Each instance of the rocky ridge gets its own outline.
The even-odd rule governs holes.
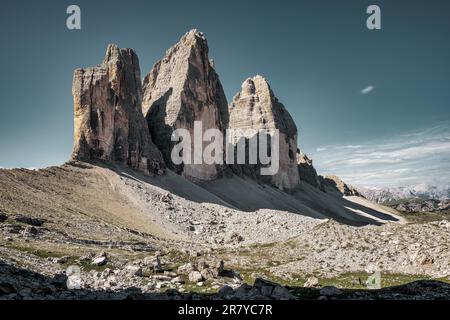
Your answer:
[[[364,197],[357,189],[349,185],[344,182],[338,177],[334,175],[326,175],[325,177],[321,177],[322,185],[323,185],[326,192],[332,192],[345,196],[349,196]]]
[[[297,160],[299,176],[300,180],[304,181],[314,187],[319,189],[324,190],[323,182],[323,178],[318,175],[316,170],[313,165],[313,161],[304,153],[300,149],[297,152]]]

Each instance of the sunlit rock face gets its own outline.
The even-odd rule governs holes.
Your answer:
[[[203,34],[196,30],[192,30],[183,36],[180,41],[168,50],[163,59],[156,63],[144,80],[143,86],[144,92],[142,110],[147,120],[150,131],[155,143],[161,151],[168,166],[180,174],[190,179],[207,181],[217,179],[222,173],[225,165],[217,164],[186,164],[176,165],[172,162],[171,153],[175,143],[170,140],[175,129],[187,129],[194,138],[194,122],[201,121],[203,133],[208,129],[219,129],[223,134],[228,124],[227,101],[218,76],[213,67],[213,62],[209,60],[207,42]],[[194,158],[194,139],[191,140],[192,161]],[[203,148],[210,143],[205,142]]]
[[[259,173],[260,166],[245,166],[240,169],[243,173],[263,179],[265,182],[270,181],[270,183],[283,190],[293,190],[299,183],[299,175],[297,167],[297,128],[291,116],[282,103],[278,101],[266,80],[261,76],[255,76],[244,81],[241,91],[234,97],[232,102],[229,107],[229,128],[233,129],[265,131],[272,135],[277,128],[279,131],[279,169],[277,174],[267,177],[262,177]]]
[[[153,173],[162,174],[165,166],[161,153],[153,143],[144,117],[141,111],[142,89],[138,57],[132,49],[121,49],[114,45],[109,45],[104,60],[100,65],[91,68],[77,69],[74,74],[73,83],[74,113],[74,145],[72,159],[84,161],[100,160],[118,163],[138,170],[148,174]]]

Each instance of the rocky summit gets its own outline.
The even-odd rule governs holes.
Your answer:
[[[162,174],[164,164],[161,153],[152,142],[147,125],[141,111],[142,91],[139,60],[134,51],[130,49],[121,49],[114,45],[109,45],[103,63],[93,68],[77,69],[74,74],[73,83],[74,111],[74,146],[72,158],[81,161],[101,160],[115,162],[137,169],[145,173],[157,173]]]
[[[227,101],[218,76],[208,56],[208,45],[204,34],[196,30],[192,30],[183,36],[179,42],[168,50],[162,60],[156,63],[143,82],[144,93],[142,105],[143,112],[148,122],[149,128],[156,144],[161,151],[169,167],[188,178],[199,180],[213,180],[219,176],[222,169],[220,165],[212,164],[184,164],[180,166],[174,165],[171,160],[171,152],[174,144],[171,140],[171,135],[175,129],[186,129],[193,135],[195,121],[200,121],[202,125],[202,133],[208,129],[217,129],[224,133],[228,123]],[[192,158],[194,158],[194,146],[192,146]]]
[[[337,193],[343,196],[352,196],[363,197],[363,195],[355,188],[347,184],[338,177],[334,175],[328,175],[323,178],[320,179],[324,182],[322,182],[323,185],[326,191],[326,192]]]
[[[239,129],[244,130],[253,129],[257,131],[266,130],[272,137],[274,130],[279,130],[279,169],[278,173],[270,177],[271,183],[281,189],[286,190],[294,189],[299,184],[299,177],[296,160],[297,140],[297,128],[291,116],[282,103],[279,102],[266,79],[258,75],[254,77],[246,79],[242,85],[241,91],[234,97],[232,102],[229,107],[230,118],[229,125],[229,129]],[[250,140],[252,137],[246,136]]]

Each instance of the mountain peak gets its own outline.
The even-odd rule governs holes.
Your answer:
[[[278,144],[280,149],[279,156],[280,167],[278,173],[272,176],[270,183],[276,186],[280,189],[291,190],[295,188],[299,182],[299,178],[296,155],[297,149],[297,128],[290,114],[274,95],[267,80],[259,75],[245,79],[241,87],[241,91],[235,95],[232,102],[229,107],[229,125],[230,129],[251,130],[262,131],[267,130],[270,134],[274,134],[275,130],[279,130],[279,139]],[[247,168],[253,177],[255,168]]]
[[[216,178],[221,170],[220,165],[192,164],[175,165],[171,163],[171,154],[173,143],[170,143],[173,131],[181,127],[193,131],[195,121],[201,121],[203,125],[203,130],[216,129],[224,132],[228,124],[228,104],[221,84],[208,55],[208,45],[203,33],[195,29],[182,36],[179,42],[170,48],[162,59],[155,64],[144,80],[143,86],[144,92],[142,106],[142,110],[148,122],[149,129],[156,144],[162,152],[168,165],[178,173],[197,180],[211,180]]]
[[[183,38],[187,38],[186,39],[195,37],[201,40],[206,40],[205,36],[203,32],[198,30],[199,29],[194,28],[187,32],[182,38],[183,41]]]
[[[239,111],[234,109],[245,108],[247,111],[256,113],[252,120],[252,125],[253,127],[257,126],[259,130],[263,129],[272,130],[277,129],[281,132],[293,137],[293,136],[297,137],[297,128],[293,119],[282,103],[281,104],[272,90],[268,81],[262,75],[256,75],[256,76],[248,78],[244,81],[241,87],[241,91],[235,95],[231,104],[229,107],[231,113]],[[248,115],[241,115],[234,120],[243,122]]]

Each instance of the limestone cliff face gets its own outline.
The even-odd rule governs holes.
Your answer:
[[[241,92],[236,95],[229,107],[229,128],[245,130],[252,129],[257,131],[266,130],[271,135],[277,128],[279,131],[279,170],[277,174],[269,177],[262,177],[265,179],[269,178],[270,183],[283,190],[290,190],[295,188],[299,182],[299,176],[296,157],[297,149],[297,128],[292,118],[282,103],[279,102],[272,91],[267,81],[261,76],[255,76],[244,81]],[[245,167],[243,169],[244,173],[253,171]]]
[[[214,69],[213,64],[208,57],[208,45],[203,33],[193,30],[183,36],[179,42],[168,50],[164,58],[155,64],[150,72],[146,77],[143,85],[144,93],[142,105],[142,109],[148,123],[150,131],[155,143],[162,152],[167,165],[183,176],[195,180],[213,180],[221,174],[223,166],[215,164],[190,164],[174,165],[171,160],[171,152],[174,144],[171,140],[171,136],[174,130],[179,128],[188,130],[193,138],[194,122],[201,120],[203,131],[213,128],[224,132],[227,127],[228,122],[227,101],[219,78]]]
[[[147,173],[163,173],[164,163],[161,153],[152,142],[145,119],[141,111],[142,89],[138,57],[132,49],[120,49],[115,45],[109,45],[103,63],[93,68],[77,69],[74,74],[73,83],[74,111],[74,146],[72,158],[83,161],[100,160],[116,162]]]
[[[316,188],[323,190],[322,182],[321,177],[319,177],[316,170],[313,166],[312,160],[305,154],[302,151],[298,150],[297,157],[298,168],[300,180],[305,182]]]

